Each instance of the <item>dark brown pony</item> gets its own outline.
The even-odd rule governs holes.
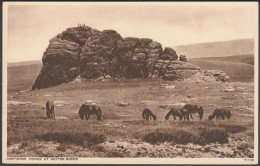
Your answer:
[[[90,105],[82,104],[80,108],[78,113],[80,117],[80,120],[81,118],[83,121],[84,117],[87,121],[93,113],[95,116],[96,114],[97,120],[101,120],[102,112],[101,108],[97,106],[93,105]]]
[[[187,110],[189,115],[188,117],[187,115],[186,119],[187,117],[187,120],[189,120],[189,116],[191,117],[191,119],[193,119],[192,114],[197,113],[199,114],[200,120],[203,118],[203,108],[200,106],[188,104],[187,104],[181,109],[186,109],[183,111]]]
[[[180,108],[180,111],[184,119],[185,120],[189,120],[190,112],[186,109],[182,108],[181,110]]]
[[[215,109],[213,113],[211,114],[213,115],[209,115],[208,120],[211,120],[215,118],[216,116],[216,120],[222,120],[220,119],[224,120],[225,118],[225,117],[229,119],[232,117],[230,116],[232,116],[230,111],[223,109]]]
[[[166,114],[165,119],[168,120],[171,114],[174,118],[174,120],[176,120],[176,116],[180,118],[178,119],[181,120],[183,119],[183,116],[180,110],[178,110],[173,108]]]
[[[54,107],[54,102],[50,100],[47,100],[46,105],[46,114],[47,118],[55,118]]]
[[[143,120],[144,119],[149,120],[153,120],[151,119],[156,120],[157,120],[157,117],[153,114],[151,110],[147,108],[145,108],[142,113]]]

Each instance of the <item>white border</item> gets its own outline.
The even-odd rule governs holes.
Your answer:
[[[258,59],[258,25],[258,17],[259,11],[257,2],[3,2],[3,18],[2,22],[3,34],[3,52],[2,56],[3,60],[2,71],[2,76],[3,80],[2,85],[3,89],[2,90],[2,163],[9,163],[32,164],[37,162],[37,164],[87,164],[85,163],[92,164],[174,164],[227,164],[258,164],[258,72],[259,68]],[[36,161],[28,160],[28,156],[26,161],[22,160],[6,160],[7,156],[7,38],[8,30],[7,25],[8,17],[7,19],[8,9],[8,5],[101,5],[101,6],[105,5],[134,6],[138,5],[153,6],[254,6],[257,14],[256,21],[255,48],[254,71],[255,69],[254,76],[255,77],[254,84],[254,139],[254,162],[247,162],[242,158],[79,158],[75,163],[75,160],[64,160],[66,161],[52,160],[50,162],[51,156],[48,161],[44,160]]]

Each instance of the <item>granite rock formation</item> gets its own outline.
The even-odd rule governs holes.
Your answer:
[[[79,77],[79,76],[84,79],[96,79],[108,75],[113,78],[143,78],[154,77],[169,80],[182,80],[192,75],[201,69],[188,63],[186,56],[180,56],[179,60],[176,52],[170,47],[163,48],[161,44],[148,38],[138,38],[128,37],[124,38],[114,30],[108,30],[100,31],[87,26],[80,26],[78,27],[69,28],[56,36],[49,41],[50,43],[43,55],[42,60],[43,66],[31,89],[39,89],[57,85],[62,83],[69,82]]]

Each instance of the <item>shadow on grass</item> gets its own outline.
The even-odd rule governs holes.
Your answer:
[[[165,132],[159,131],[151,132],[147,134],[143,137],[143,141],[153,144],[156,144],[166,142],[172,142],[178,144],[183,144],[192,143],[196,144],[203,145],[211,143],[217,143],[217,142],[222,144],[228,142],[229,135],[228,134],[225,130],[221,129],[210,129],[205,128],[201,129],[197,132],[192,131],[180,130],[173,131],[172,133]]]
[[[37,139],[41,139],[45,141],[56,141],[63,144],[72,144],[84,146],[90,146],[105,142],[106,141],[106,137],[104,135],[100,134],[83,133],[75,132],[55,132],[53,133],[48,133],[37,136],[36,137]]]

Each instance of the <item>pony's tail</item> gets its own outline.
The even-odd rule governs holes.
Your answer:
[[[101,120],[102,112],[101,108],[99,107],[98,106],[97,119],[97,120]]]
[[[227,114],[227,118],[230,119],[232,115],[230,111],[228,111]]]

